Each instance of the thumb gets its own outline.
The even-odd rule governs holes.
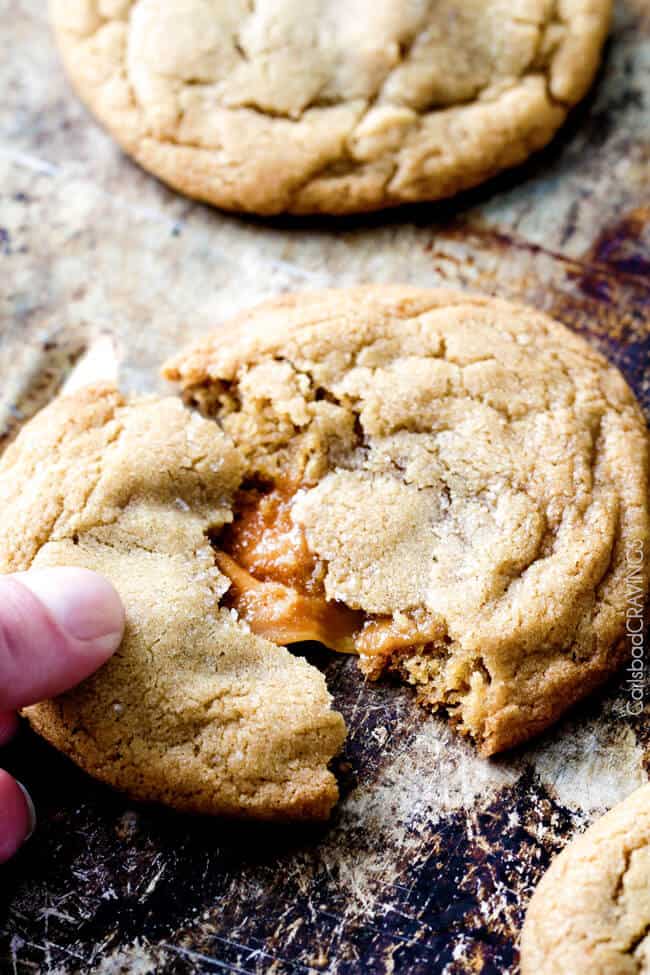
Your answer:
[[[83,680],[104,663],[119,646],[124,629],[124,611],[114,587],[101,576],[88,570],[73,568],[54,568],[0,576],[0,713],[32,704],[59,694]]]
[[[31,836],[36,824],[36,815],[32,801],[24,787],[3,770],[0,770],[0,864],[4,863],[15,854],[21,845]]]

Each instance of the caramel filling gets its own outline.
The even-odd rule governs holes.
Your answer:
[[[224,603],[236,609],[241,618],[247,621],[254,632],[276,643],[283,644],[307,641],[318,641],[339,652],[355,652],[354,636],[363,625],[365,615],[325,598],[323,581],[324,569],[309,551],[303,531],[292,522],[290,511],[294,490],[275,488],[266,494],[255,490],[242,492],[234,521],[220,539],[216,559],[219,568],[232,581]]]
[[[216,558],[219,568],[231,580],[231,586],[225,600],[226,604],[236,609],[241,618],[247,621],[253,631],[277,644],[286,644],[305,641],[318,641],[339,652],[355,652],[354,634],[360,624],[353,618],[359,615],[345,607],[330,603],[322,597],[302,594],[288,586],[270,581],[260,581],[240,566],[226,553],[218,552]]]
[[[256,489],[243,491],[239,497],[234,520],[219,539],[216,559],[218,567],[229,578],[231,585],[224,599],[224,604],[235,609],[256,634],[282,645],[305,641],[318,641],[336,651],[360,654],[384,659],[401,650],[430,643],[444,637],[439,624],[421,610],[394,618],[375,618],[326,599],[324,585],[325,567],[310,553],[303,530],[291,520],[291,505],[296,489],[289,487],[276,487],[266,493]]]
[[[355,649],[357,653],[366,656],[388,657],[400,650],[406,650],[410,648],[444,640],[446,631],[444,625],[428,616],[425,611],[417,610],[409,614],[402,614],[395,618],[384,618],[368,619],[362,629],[355,637]]]

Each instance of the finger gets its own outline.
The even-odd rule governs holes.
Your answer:
[[[58,568],[0,576],[0,712],[16,709],[59,694],[82,680],[103,664],[120,644],[124,626],[124,612],[117,593],[109,582],[95,573],[83,569]]]
[[[9,710],[8,712],[0,713],[0,746],[6,744],[13,736],[16,732],[18,727],[18,719],[16,713]]]
[[[36,819],[32,802],[25,789],[5,771],[0,770],[0,863],[4,863],[14,855],[18,849],[31,835],[35,827]]]

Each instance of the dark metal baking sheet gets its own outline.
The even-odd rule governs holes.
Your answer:
[[[517,938],[527,897],[551,858],[577,829],[647,779],[650,744],[646,715],[630,716],[626,675],[604,695],[588,702],[537,743],[497,761],[481,761],[438,720],[417,710],[407,689],[363,683],[352,660],[314,652],[349,726],[349,738],[338,766],[343,796],[330,825],[316,828],[263,827],[193,819],[134,805],[93,782],[25,729],[0,758],[30,788],[39,808],[39,831],[18,858],[0,871],[0,973],[221,972],[290,975],[309,973],[516,973]],[[51,43],[44,4],[34,0],[7,0],[0,9],[0,171],[0,441],[6,445],[24,420],[53,396],[79,362],[118,370],[126,390],[162,388],[156,370],[163,357],[240,307],[281,291],[372,281],[405,281],[486,291],[543,307],[586,335],[621,367],[650,417],[650,1],[620,1],[604,65],[594,90],[550,148],[518,170],[456,201],[346,221],[256,221],[227,216],[173,195],[122,157],[67,89]]]

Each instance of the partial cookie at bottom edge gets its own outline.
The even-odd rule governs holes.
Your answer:
[[[615,807],[570,844],[554,861],[537,888],[529,905],[521,939],[521,975],[647,975],[650,971],[650,785],[645,785]]]

